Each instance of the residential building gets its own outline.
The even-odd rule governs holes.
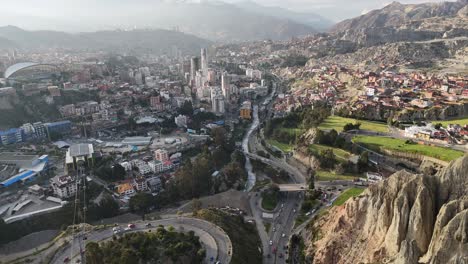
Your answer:
[[[168,151],[164,149],[157,149],[154,153],[155,157],[155,161],[156,160],[163,162],[169,160],[169,158]]]
[[[117,187],[117,192],[122,196],[131,196],[135,194],[135,191],[133,185],[129,182],[124,182],[126,183],[119,184]]]
[[[187,117],[184,115],[177,115],[179,116],[175,117],[175,124],[179,127],[187,127]]]
[[[143,191],[147,191],[148,189],[148,185],[146,179],[142,178],[135,178],[134,181],[133,185],[136,190],[141,192]]]
[[[164,171],[163,169],[163,165],[162,161],[158,160],[154,160],[149,162],[148,163],[148,164],[151,169],[153,173],[160,173]]]
[[[57,176],[52,178],[51,181],[51,185],[55,195],[62,199],[64,198],[68,198],[72,197],[76,194],[77,190],[77,186],[75,178],[68,175],[60,175],[62,176]]]
[[[250,101],[244,101],[240,109],[240,116],[241,118],[250,120],[252,118],[251,113],[252,115],[252,105]]]

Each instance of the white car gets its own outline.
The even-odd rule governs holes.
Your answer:
[[[276,228],[274,226],[273,231],[274,232],[276,232]]]
[[[284,232],[281,236],[283,239],[285,236]]]
[[[270,247],[273,243],[272,240],[270,240],[269,243]]]

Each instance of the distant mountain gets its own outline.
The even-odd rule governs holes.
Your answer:
[[[93,31],[123,29],[174,29],[206,39],[225,42],[236,41],[263,40],[263,39],[282,40],[310,34],[316,32],[315,23],[319,29],[328,23],[324,19],[312,14],[299,14],[283,9],[270,8],[256,5],[248,8],[213,0],[196,2],[186,1],[131,0],[133,1],[114,1],[102,7],[104,1],[96,1],[88,8],[77,9],[73,15],[65,16],[59,18],[49,19],[41,17],[24,17],[7,19],[11,23],[20,25],[24,28],[51,29],[62,31]],[[9,16],[0,10],[0,21],[5,21],[4,16]],[[88,18],[84,20],[77,19],[82,16]],[[262,7],[265,11],[261,11]]]
[[[234,5],[221,2],[181,3],[166,3],[162,2],[155,5],[154,12],[149,18],[143,20],[149,25],[157,25],[167,28],[176,27],[183,31],[208,39],[215,41],[242,41],[267,39],[278,40],[288,39],[294,37],[308,35],[317,31],[312,27],[289,19],[272,16],[245,9]]]
[[[423,41],[436,39],[460,37],[468,37],[468,0],[461,0],[454,2],[415,4],[406,5],[394,2],[383,8],[378,10],[374,10],[364,15],[343,21],[333,26],[330,32],[338,37],[342,40],[350,41],[362,46],[372,46],[401,41]]]
[[[10,40],[2,37],[0,37],[0,49],[6,49],[15,48],[13,47],[17,46],[17,44]]]
[[[286,9],[280,7],[268,6],[264,6],[260,5],[255,2],[247,0],[235,4],[236,6],[241,8],[247,11],[278,18],[282,19],[286,19],[312,27],[318,30],[326,30],[330,28],[333,24],[333,22],[317,14],[313,13],[306,13],[296,12]]]
[[[7,26],[5,27],[0,27],[0,45],[3,38],[9,43],[15,43],[16,47],[33,49],[48,48],[52,47],[59,48],[103,49],[114,51],[126,51],[131,50],[135,52],[152,52],[157,53],[170,52],[173,46],[176,46],[187,53],[197,54],[201,48],[212,44],[211,42],[197,37],[179,32],[166,30],[143,30],[121,31],[102,31],[86,33],[73,34],[56,31],[29,31],[13,26]]]

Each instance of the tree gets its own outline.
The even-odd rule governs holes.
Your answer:
[[[213,137],[214,142],[217,146],[221,146],[221,147],[226,145],[226,133],[227,133],[225,129],[221,127],[217,127],[217,128],[212,129],[211,133],[212,139]]]
[[[199,199],[193,198],[195,199],[192,199],[191,203],[192,211],[195,212],[201,209],[202,205],[201,201]]]
[[[336,160],[334,153],[332,149],[325,149],[320,152],[319,160],[320,162],[320,166],[325,169],[329,169],[334,168],[335,165],[337,161]]]
[[[145,193],[137,193],[136,195],[130,198],[129,205],[131,211],[137,212],[143,215],[147,213],[153,204],[153,197],[151,194]]]
[[[137,126],[137,124],[134,117],[129,117],[128,122],[128,126],[131,131],[135,130]]]
[[[311,170],[310,176],[308,180],[309,188],[310,190],[314,190],[315,188],[315,171],[313,170]]]
[[[179,108],[179,114],[188,116],[192,116],[193,114],[193,109],[192,102],[190,101],[185,101],[183,105]]]
[[[435,126],[435,129],[439,130],[442,126],[442,124],[440,123],[436,123],[438,124],[435,124],[434,128]]]
[[[369,157],[369,153],[368,151],[363,151],[359,157],[358,162],[358,168],[360,172],[361,172],[365,171],[368,167]]]
[[[101,264],[103,259],[103,253],[98,243],[94,242],[90,242],[86,244],[86,252],[85,250],[86,263],[93,264]]]

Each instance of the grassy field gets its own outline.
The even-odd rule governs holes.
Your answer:
[[[356,136],[353,140],[354,142],[362,144],[371,149],[375,151],[379,151],[383,148],[384,149],[405,152],[418,154],[436,158],[445,161],[450,161],[458,158],[463,156],[465,154],[463,152],[454,150],[447,148],[442,147],[432,146],[417,144],[407,144],[405,140],[385,137],[365,136]]]
[[[466,118],[457,119],[446,121],[432,121],[433,124],[441,123],[444,127],[447,127],[447,125],[452,124],[458,124],[462,126],[468,125],[468,117],[464,117]]]
[[[292,151],[292,150],[294,146],[292,145],[287,144],[279,142],[279,141],[273,139],[270,139],[266,140],[268,144],[269,144],[278,148],[284,152],[286,153]]]
[[[316,171],[316,180],[319,181],[324,181],[343,180],[353,180],[356,178],[362,177],[361,175],[357,175],[345,174],[347,175],[339,174],[335,174],[331,172],[327,171],[319,170],[320,171]]]
[[[319,127],[319,129],[324,130],[329,130],[334,129],[340,133],[343,129],[344,125],[348,123],[361,123],[360,129],[378,132],[388,132],[388,128],[386,124],[384,123],[375,122],[371,121],[359,120],[350,118],[346,118],[337,116],[329,116]]]
[[[361,194],[365,189],[359,188],[350,188],[341,194],[333,203],[334,206],[339,206],[345,203],[349,198],[354,197],[355,197]]]
[[[275,209],[277,205],[278,201],[278,197],[275,192],[274,194],[270,193],[264,191],[263,193],[262,191],[262,200],[261,204],[263,209],[271,211]]]
[[[345,161],[348,160],[351,155],[352,154],[342,149],[323,145],[315,144],[309,146],[309,149],[316,153],[316,154],[320,154],[321,151],[328,149],[332,149],[334,153],[337,158]]]

